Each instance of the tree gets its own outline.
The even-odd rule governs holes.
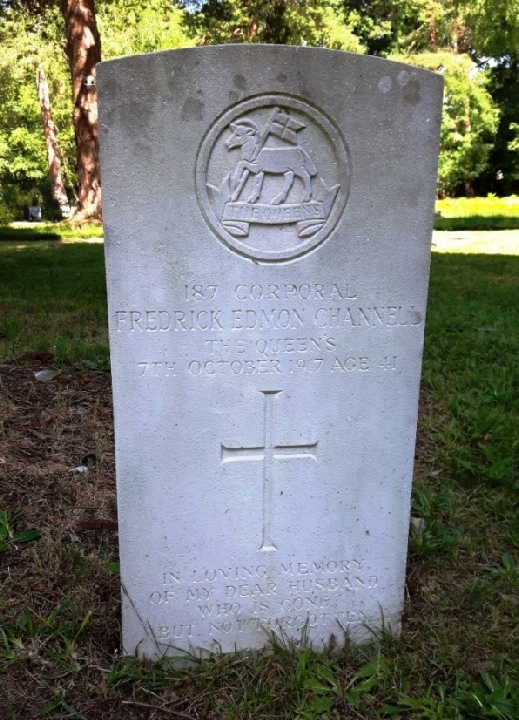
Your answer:
[[[454,192],[461,183],[467,195],[473,195],[473,181],[487,168],[498,124],[499,112],[487,88],[488,77],[485,72],[479,71],[469,56],[444,52],[442,53],[426,53],[408,56],[395,56],[391,59],[401,60],[427,69],[443,73],[445,80],[445,88],[441,132],[439,166],[438,172],[440,185],[446,192]]]
[[[36,73],[36,82],[40,104],[42,121],[46,143],[49,173],[49,177],[52,189],[52,195],[57,204],[59,205],[61,217],[68,217],[70,213],[70,208],[68,198],[63,181],[62,172],[61,154],[58,145],[55,126],[52,117],[48,85],[43,65],[39,63]]]
[[[0,5],[0,82],[2,90],[0,106],[0,206],[3,200],[11,208],[1,213],[5,220],[21,214],[34,195],[50,200],[48,175],[47,148],[55,148],[58,141],[62,155],[62,179],[70,195],[76,187],[79,200],[77,218],[100,217],[99,161],[97,143],[97,116],[95,86],[91,84],[95,76],[95,63],[99,58],[99,35],[95,28],[97,20],[104,37],[103,59],[140,52],[147,52],[192,44],[183,29],[182,12],[167,0],[147,0],[131,6],[126,0],[100,0],[98,16],[92,15],[93,3],[59,0],[4,0]],[[34,82],[34,73],[39,65],[43,68],[47,82],[49,99],[44,101],[46,108],[52,106],[54,140],[43,135],[41,108]]]
[[[185,32],[183,20],[184,12],[177,7],[173,6],[170,0],[149,0],[130,6],[126,0],[106,0],[99,4],[97,15],[97,25],[102,38],[102,59],[107,60],[118,56],[152,52],[194,45],[194,40]]]
[[[519,0],[472,0],[465,8],[467,24],[470,28],[470,42],[474,52],[479,57],[490,57],[508,59],[519,54]]]
[[[77,185],[79,218],[99,217],[101,211],[95,77],[95,65],[101,56],[100,33],[103,39],[103,59],[189,45],[228,42],[261,42],[317,46],[390,56],[433,69],[443,66],[447,85],[439,176],[449,192],[464,184],[467,191],[509,189],[519,175],[518,122],[519,108],[519,0],[445,0],[143,0],[138,3],[114,0],[85,0],[0,0],[0,82],[3,90],[0,106],[0,193],[20,189],[21,196],[36,187],[43,188],[48,169],[38,101],[34,88],[34,68],[41,62],[48,80],[55,126],[60,129],[59,142],[63,155],[63,182],[68,188]],[[496,104],[500,108],[499,131],[496,136]],[[69,78],[65,76],[64,37]],[[71,153],[75,136],[75,161]]]
[[[63,33],[61,17],[56,8],[49,7],[33,15],[22,7],[4,8],[0,15],[0,84],[2,91],[0,106],[0,203],[4,208],[2,215],[6,220],[22,216],[27,205],[31,203],[33,196],[42,197],[51,202],[48,177],[48,163],[45,140],[42,130],[41,108],[35,84],[35,71],[40,64],[45,69],[53,111],[55,130],[62,155],[62,176],[65,187],[71,189],[75,183],[74,140],[71,122],[70,86],[67,64],[61,49],[61,42]]]
[[[456,0],[342,0],[346,13],[357,18],[354,28],[355,32],[366,46],[368,54],[385,56],[397,53],[416,53],[441,49],[452,49],[462,36],[464,21]]]
[[[480,188],[506,195],[519,189],[519,156],[517,120],[519,116],[519,0],[475,0],[467,9],[467,22],[471,28],[471,41],[474,54],[482,64],[488,67],[489,81],[489,89],[495,102],[501,110],[496,141],[490,155],[489,168],[481,177]]]
[[[344,0],[345,8],[358,11],[359,21],[354,29],[368,46],[368,52],[388,56],[400,54],[405,61],[423,65],[428,63],[419,59],[421,53],[438,53],[443,57],[447,54],[469,57],[473,66],[465,58],[454,73],[453,59],[445,73],[448,86],[454,86],[465,75],[464,83],[468,91],[463,104],[455,103],[460,115],[457,122],[454,117],[454,108],[445,109],[440,170],[450,189],[454,179],[456,162],[463,160],[465,191],[512,193],[519,185],[519,154],[514,143],[517,137],[515,125],[519,112],[519,0],[410,0]],[[486,111],[490,94],[493,110],[499,109],[499,128],[495,131],[495,115]],[[476,117],[479,97],[483,103],[481,118]],[[432,58],[430,64],[441,64],[441,60]],[[481,133],[473,128],[487,128]],[[460,122],[465,128],[460,132]],[[461,153],[462,144],[466,149]]]
[[[20,0],[4,3],[4,14],[10,7],[11,12],[24,12],[33,23],[41,17],[49,17],[54,9],[59,6],[65,25],[65,51],[68,61],[72,85],[73,111],[72,115],[76,147],[77,185],[77,219],[98,219],[101,215],[101,201],[99,155],[97,119],[97,94],[95,84],[95,66],[101,58],[100,49],[100,40],[96,25],[94,0],[59,0],[59,4],[52,0]]]
[[[196,35],[198,45],[243,42],[257,42],[283,44],[317,46],[361,52],[365,49],[353,30],[353,24],[343,10],[341,0],[271,0],[267,3],[263,0],[206,0],[196,6],[188,0],[179,0],[180,7],[191,9],[185,16],[186,23],[190,31]]]
[[[101,44],[96,22],[94,0],[60,0],[60,9],[65,22],[66,38],[65,50],[69,63],[72,85],[73,107],[73,119],[76,144],[76,156],[78,180],[78,205],[76,215],[77,219],[101,219],[101,192],[97,103],[96,76],[96,65],[101,59]]]

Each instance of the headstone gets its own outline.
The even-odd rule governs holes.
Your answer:
[[[31,222],[41,222],[42,218],[42,209],[40,205],[33,204],[33,205],[28,206],[27,213],[28,211],[28,220]]]
[[[298,639],[305,631],[315,647],[343,641],[345,633],[361,641],[383,625],[397,633],[402,609],[417,412],[435,190],[442,79],[436,74],[380,59],[318,49],[243,45],[173,51],[106,62],[99,67],[100,122],[111,351],[114,395],[124,652],[154,658],[202,649],[227,651],[265,646],[271,632]]]

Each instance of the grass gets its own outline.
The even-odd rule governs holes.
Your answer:
[[[0,225],[0,241],[23,242],[23,241],[40,240],[55,241],[73,239],[80,239],[103,238],[103,229],[102,225],[98,223],[92,224],[84,224],[80,226],[74,226],[73,224],[64,222],[58,223],[42,222],[44,223],[19,223],[11,225]]]
[[[437,231],[433,233],[432,245],[433,251],[442,253],[508,255],[519,255],[519,230],[503,230],[501,231]]]
[[[103,265],[103,248],[102,244],[76,243],[72,245],[43,241],[34,245],[27,243],[0,243],[0,356],[10,361],[26,353],[51,352],[57,364],[67,363],[107,369],[109,361],[106,319],[106,295]]]
[[[203,718],[208,720],[333,719],[467,720],[491,718],[515,720],[519,717],[519,555],[518,448],[519,256],[433,254],[412,513],[426,522],[422,532],[411,526],[403,633],[398,639],[381,632],[369,645],[314,652],[306,645],[271,636],[270,653],[217,654],[179,665],[167,660],[154,664],[118,657],[118,588],[112,565],[117,560],[116,547],[104,531],[79,534],[76,519],[84,506],[97,508],[95,516],[114,512],[101,492],[112,493],[110,430],[103,375],[89,376],[84,367],[108,367],[102,245],[44,243],[0,245],[0,352],[4,363],[21,358],[31,363],[38,354],[62,371],[62,381],[28,388],[27,380],[5,400],[5,421],[0,422],[0,458],[8,451],[20,454],[19,474],[6,478],[0,504],[5,549],[0,551],[0,692],[8,697],[0,707],[1,720],[30,720],[34,718]],[[89,475],[68,475],[66,467],[49,473],[46,506],[41,466],[58,462],[59,447],[48,439],[53,436],[67,449],[66,460],[88,452],[98,459]],[[13,421],[14,413],[23,403],[28,395],[26,421]],[[41,460],[36,462],[28,440],[41,445]],[[25,533],[40,530],[41,540]],[[27,486],[30,469],[35,482]]]
[[[434,225],[435,230],[447,230],[466,231],[519,229],[519,197],[512,196],[505,198],[490,197],[482,198],[450,198],[437,201],[436,206],[436,211],[441,213],[441,217],[436,218]]]

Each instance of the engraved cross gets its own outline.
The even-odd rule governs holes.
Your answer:
[[[264,397],[263,418],[264,434],[263,445],[251,447],[227,447],[222,444],[222,464],[234,462],[262,462],[263,466],[263,539],[260,551],[272,551],[277,549],[272,537],[272,528],[274,485],[274,466],[276,460],[287,460],[305,458],[316,461],[317,442],[312,444],[290,445],[279,445],[274,443],[275,423],[275,414],[276,398],[284,391],[261,391]]]

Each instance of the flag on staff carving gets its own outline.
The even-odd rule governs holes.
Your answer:
[[[277,108],[275,114],[271,119],[268,128],[269,132],[274,135],[295,145],[297,145],[298,141],[296,133],[305,127],[305,125],[291,117],[289,112],[283,109]]]
[[[271,134],[294,145],[298,145],[296,133],[307,126],[291,117],[288,111],[276,107],[264,126],[259,138],[254,152],[250,160],[251,162],[255,161],[269,136]]]

